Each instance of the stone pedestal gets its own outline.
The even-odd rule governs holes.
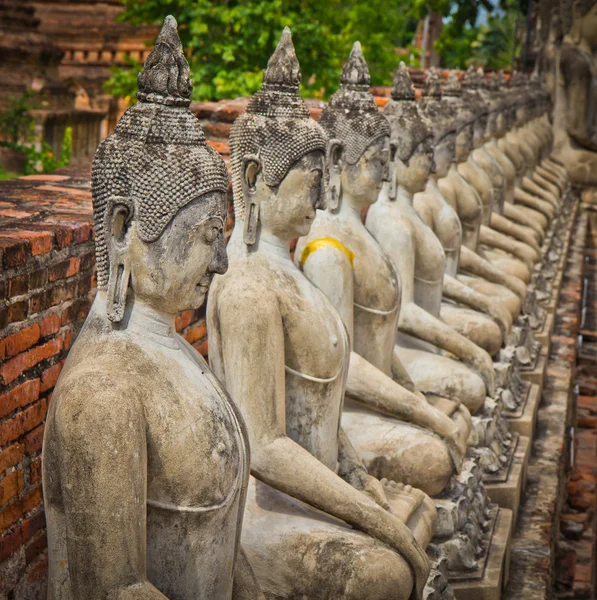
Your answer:
[[[515,526],[522,494],[524,491],[526,483],[527,468],[530,455],[531,445],[530,438],[514,434],[512,442],[516,444],[509,467],[506,478],[501,481],[491,481],[489,477],[484,478],[485,489],[491,501],[499,505],[500,507],[512,510],[512,521]]]
[[[509,576],[510,546],[513,524],[511,511],[503,508],[495,509],[493,524],[493,533],[488,551],[486,560],[477,573],[465,579],[456,580],[451,578],[451,583],[456,600],[500,600],[503,586],[507,583]]]
[[[529,382],[525,382],[526,388],[526,394],[524,399],[521,403],[516,412],[505,412],[505,415],[508,420],[508,424],[510,431],[533,440],[534,438],[538,408],[541,400],[541,386]]]

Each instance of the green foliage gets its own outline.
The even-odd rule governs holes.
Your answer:
[[[35,94],[32,90],[28,90],[19,97],[12,100],[6,110],[0,112],[0,147],[8,148],[25,156],[25,167],[24,174],[32,174],[40,172],[47,173],[69,164],[72,156],[72,131],[70,127],[66,128],[62,142],[60,156],[55,156],[51,147],[47,142],[36,135],[34,119],[30,112],[38,106],[32,102]],[[0,180],[21,175],[9,173],[0,168]]]
[[[214,100],[252,94],[260,87],[263,71],[285,26],[291,27],[303,77],[303,90],[306,96],[327,97],[338,87],[339,71],[354,41],[360,40],[370,67],[373,85],[388,85],[401,57],[395,51],[410,44],[416,27],[416,19],[411,17],[411,0],[370,0],[366,2],[355,0],[214,0],[124,0],[125,8],[121,18],[135,25],[160,23],[169,12],[178,19],[180,39],[188,52],[194,83],[193,97],[197,100]],[[110,92],[129,98],[135,89],[139,65],[131,65],[124,69],[116,69],[108,85]]]
[[[38,107],[31,102],[35,94],[33,90],[27,89],[21,96],[11,99],[8,106],[4,111],[0,112],[0,137],[8,143],[17,144],[22,140],[28,137],[34,125],[34,120],[29,111]]]
[[[513,68],[520,46],[519,37],[523,30],[522,25],[522,20],[515,10],[510,9],[500,15],[495,15],[488,19],[488,23],[480,28],[477,38],[472,45],[474,52],[472,59],[477,63],[493,70]]]

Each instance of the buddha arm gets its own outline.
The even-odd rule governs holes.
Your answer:
[[[532,194],[540,198],[554,207],[557,207],[557,199],[546,189],[528,177],[523,177],[522,184],[522,188]]]
[[[512,317],[508,310],[499,304],[493,301],[487,296],[474,290],[451,276],[445,274],[443,285],[443,294],[446,298],[482,312],[492,317],[498,323],[503,336],[506,336],[510,330],[512,325]]]
[[[533,230],[529,230],[513,222],[508,218],[494,212],[491,216],[491,220],[490,224],[491,228],[499,233],[515,238],[519,241],[533,249],[539,257],[541,251]]]
[[[396,223],[388,219],[378,219],[370,225],[370,231],[390,256],[399,274],[402,284],[402,302],[398,330],[435,345],[439,348],[452,353],[478,373],[484,381],[489,395],[493,396],[495,385],[495,376],[491,359],[485,351],[422,308],[414,302],[415,244],[414,235],[408,223],[403,223],[401,227],[396,227]]]
[[[68,398],[54,398],[53,408],[60,417],[60,425],[53,423],[60,447],[59,469],[67,528],[69,571],[73,598],[78,600],[110,597],[126,600],[167,600],[165,596],[147,580],[146,567],[147,453],[146,424],[142,406],[125,377],[107,377],[87,372],[80,380],[85,383],[72,385]]]
[[[348,375],[346,385],[346,391],[350,396],[377,411],[432,430],[441,437],[452,439],[456,434],[452,421],[415,394],[402,386],[358,354],[351,350]],[[351,266],[345,254],[336,248],[326,247],[310,255],[307,261],[302,265],[305,275],[326,294],[338,311],[351,337],[354,322],[346,322],[348,318],[352,319],[353,296],[354,276]]]
[[[429,567],[427,558],[406,526],[364,494],[354,488],[322,463],[308,451],[286,435],[286,406],[284,326],[276,297],[259,285],[253,286],[245,280],[241,294],[231,290],[221,289],[218,298],[214,321],[218,323],[221,343],[222,365],[226,388],[241,410],[248,429],[252,454],[251,471],[255,477],[276,489],[340,519],[397,550],[409,563],[414,572],[418,591],[422,590],[428,574]],[[247,306],[256,307],[248,311]]]
[[[507,218],[514,222],[516,222],[525,227],[531,228],[538,243],[543,241],[544,236],[544,232],[540,225],[533,220],[526,214],[513,204],[506,202],[504,205],[504,210],[503,215]]]
[[[265,600],[265,597],[257,581],[251,566],[242,547],[240,545],[234,568],[232,600]]]
[[[514,191],[514,198],[516,202],[543,213],[549,220],[553,219],[555,215],[555,208],[548,202],[533,195],[527,191],[517,186]]]
[[[461,254],[460,265],[463,271],[472,275],[483,278],[493,283],[497,283],[506,287],[516,294],[517,294],[522,301],[526,296],[526,285],[520,280],[503,272],[488,261],[469,249],[463,246],[461,250]]]
[[[412,302],[402,308],[399,328],[402,332],[432,344],[456,356],[464,363],[479,374],[484,381],[488,395],[493,396],[495,392],[495,375],[491,358],[488,353],[416,304]]]
[[[482,225],[480,232],[480,243],[487,245],[491,247],[500,249],[511,254],[525,263],[528,268],[532,270],[533,265],[538,261],[540,254],[531,247],[525,244],[503,234],[489,227]]]

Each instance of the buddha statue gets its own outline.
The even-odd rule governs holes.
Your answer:
[[[437,180],[437,194],[455,210],[461,223],[462,241],[458,254],[449,251],[448,274],[453,275],[455,270],[459,273],[458,280],[462,283],[468,283],[461,271],[478,277],[470,278],[476,290],[487,297],[497,297],[499,303],[511,313],[511,319],[515,319],[520,311],[522,302],[526,293],[526,286],[518,279],[499,270],[488,261],[477,254],[478,240],[482,213],[481,202],[476,192],[459,173],[457,165],[468,159],[472,141],[474,114],[460,103],[461,88],[456,76],[453,72],[444,88],[442,100],[434,109],[435,118],[456,128],[456,138],[454,158],[445,174],[443,165],[444,161],[440,159],[440,171],[431,178]],[[408,71],[402,66],[395,76],[402,79],[401,87],[405,90],[405,98],[413,102],[414,94]],[[451,293],[453,281],[444,279],[444,288],[446,293]],[[423,110],[431,102],[428,98],[422,105]],[[485,278],[488,282],[476,278]]]
[[[491,223],[494,206],[495,189],[490,175],[473,156],[476,149],[478,158],[484,154],[482,147],[485,143],[488,118],[488,107],[477,91],[480,84],[480,77],[474,70],[470,69],[464,75],[462,84],[463,90],[462,102],[475,113],[473,136],[473,150],[470,154],[468,160],[462,163],[458,167],[459,172],[468,183],[474,188],[482,202],[483,210],[479,235],[479,241],[485,257],[493,264],[505,272],[513,274],[526,283],[530,281],[533,266],[539,258],[541,252],[534,239],[532,247],[492,228]],[[501,206],[501,199],[496,204],[499,210]],[[498,186],[498,194],[502,191]]]
[[[505,307],[465,285],[457,279],[460,251],[462,243],[461,226],[457,213],[442,195],[437,182],[448,174],[449,169],[455,159],[456,126],[453,117],[443,110],[444,106],[441,100],[441,82],[433,67],[428,73],[421,106],[422,113],[433,124],[434,138],[434,171],[431,175],[423,192],[415,194],[413,204],[416,212],[437,237],[443,247],[446,261],[442,293],[443,299],[440,316],[446,323],[492,355],[497,353],[512,324],[512,317]]]
[[[443,375],[452,385],[449,398],[432,395],[423,396],[416,388],[400,360],[395,342],[401,308],[399,278],[390,258],[363,225],[361,215],[364,208],[373,208],[380,189],[388,187],[390,127],[368,91],[369,73],[360,45],[356,43],[342,72],[340,89],[332,96],[319,121],[331,139],[344,144],[342,153],[330,152],[330,173],[328,189],[328,210],[319,212],[309,233],[298,240],[294,260],[310,280],[327,295],[337,309],[347,330],[351,349],[342,426],[371,474],[418,486],[434,497],[439,512],[438,541],[449,557],[451,569],[474,569],[476,550],[484,546],[476,541],[483,536],[486,501],[478,503],[473,498],[486,498],[482,482],[483,467],[492,468],[501,460],[488,448],[470,451],[475,458],[467,458],[458,477],[452,476],[462,462],[462,444],[469,436],[471,425],[469,413],[459,399],[460,388],[469,393],[468,399],[481,403],[485,397],[485,382],[462,364],[452,361],[452,380],[446,368]],[[484,424],[470,435],[472,444],[488,444]],[[471,357],[487,355],[463,337],[465,351],[472,347]],[[481,454],[484,460],[481,468],[475,464]],[[477,473],[474,477],[464,474],[471,468]],[[435,322],[424,313],[423,322]],[[454,333],[457,345],[462,337]],[[440,328],[449,329],[440,321]]]
[[[513,163],[498,147],[498,139],[506,134],[505,126],[506,122],[503,112],[504,105],[503,96],[500,92],[500,83],[498,77],[494,75],[486,79],[485,88],[480,88],[479,91],[488,103],[489,111],[487,134],[487,140],[483,148],[486,154],[490,156],[500,168],[503,175],[503,185],[504,189],[503,202],[501,209],[501,214],[512,222],[532,231],[537,243],[543,243],[547,227],[547,221],[543,215],[531,209],[524,209],[514,204],[514,198],[516,183],[516,169]],[[484,160],[477,155],[479,159]]]
[[[263,84],[233,126],[230,137],[235,223],[228,247],[230,266],[226,274],[216,277],[209,292],[207,323],[211,365],[243,412],[251,444],[251,469],[242,541],[257,578],[268,597],[283,598],[409,599],[421,597],[430,567],[424,550],[436,526],[435,506],[423,492],[400,483],[381,482],[370,475],[341,425],[345,385],[352,360],[345,326],[329,299],[291,261],[290,240],[309,233],[317,210],[322,207],[327,155],[331,161],[341,149],[311,117],[298,92],[301,76],[289,29],[285,31],[264,73]]]
[[[139,77],[138,102],[124,113],[115,130],[99,147],[93,165],[92,184],[98,288],[92,308],[65,364],[53,394],[46,425],[43,452],[43,482],[49,553],[48,598],[57,600],[113,598],[128,599],[264,599],[239,542],[249,473],[248,441],[241,414],[199,354],[175,332],[175,318],[178,312],[202,305],[211,277],[227,269],[224,230],[228,176],[223,160],[206,143],[199,121],[189,110],[191,87],[188,67],[172,16],[167,18]]]

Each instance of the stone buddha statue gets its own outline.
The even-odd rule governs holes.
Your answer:
[[[544,201],[551,212],[557,212],[559,205],[559,191],[537,170],[541,157],[541,148],[535,137],[534,128],[529,123],[529,113],[527,109],[531,99],[529,93],[528,77],[524,73],[514,72],[510,80],[510,94],[513,98],[512,105],[514,112],[514,127],[506,136],[517,148],[523,159],[523,175],[521,185],[522,189]]]
[[[503,112],[504,105],[503,96],[500,92],[500,85],[498,77],[491,74],[485,81],[485,87],[480,87],[478,91],[487,102],[489,109],[489,116],[487,130],[487,140],[483,148],[486,154],[490,156],[500,168],[503,176],[503,203],[501,207],[501,214],[512,222],[524,227],[528,233],[532,232],[538,244],[543,242],[547,225],[547,221],[543,215],[531,209],[526,210],[514,204],[514,192],[516,185],[516,168],[509,158],[500,150],[497,143],[499,138],[503,137],[506,133],[505,125],[506,121]],[[483,157],[477,156],[483,163]]]
[[[97,296],[55,387],[46,425],[43,452],[43,481],[49,552],[48,598],[57,600],[106,598],[137,599],[244,599],[263,598],[240,544],[249,466],[248,440],[240,413],[199,354],[175,332],[175,317],[180,311],[201,306],[212,276],[227,269],[224,233],[228,176],[223,160],[206,143],[199,121],[189,110],[191,87],[188,67],[172,16],[167,18],[139,77],[138,102],[123,115],[115,130],[98,148],[93,166],[92,184],[98,285]]]
[[[512,324],[512,318],[507,309],[457,280],[460,251],[462,243],[462,230],[458,214],[442,195],[437,182],[448,174],[450,167],[455,159],[456,124],[451,115],[443,110],[444,106],[441,100],[441,81],[433,68],[428,71],[421,107],[422,114],[433,124],[434,138],[434,171],[429,178],[425,190],[414,195],[413,205],[417,213],[425,223],[435,234],[443,247],[446,258],[446,266],[443,282],[443,298],[450,302],[442,302],[441,318],[453,328],[492,355],[499,350]]]
[[[350,357],[348,336],[341,318],[325,294],[309,281],[290,259],[290,240],[309,233],[317,210],[322,207],[327,155],[333,161],[340,149],[311,117],[298,92],[301,76],[289,29],[285,30],[264,74],[263,85],[234,124],[230,136],[235,218],[236,222],[229,244],[230,267],[226,274],[216,277],[210,289],[207,315],[211,365],[241,409],[246,422],[252,449],[251,471],[242,541],[258,580],[269,598],[376,599],[421,597],[430,568],[424,550],[434,530],[436,517],[434,505],[422,491],[400,484],[381,483],[369,474],[340,424]]]
[[[342,73],[341,87],[331,98],[319,121],[332,140],[339,140],[345,147],[330,171],[328,210],[319,213],[309,234],[299,239],[294,257],[307,277],[323,290],[337,308],[348,331],[351,350],[347,387],[347,399],[342,423],[349,436],[365,459],[365,463],[375,474],[420,487],[429,494],[439,494],[461,462],[470,429],[470,417],[467,410],[451,402],[446,413],[435,408],[418,393],[397,356],[395,339],[400,310],[400,292],[398,276],[389,258],[362,223],[361,211],[375,201],[388,171],[390,126],[380,113],[368,89],[369,72],[360,47],[356,42]],[[432,448],[435,459],[421,462],[421,454]],[[392,423],[390,435],[380,435],[380,428],[386,429]],[[479,378],[477,382],[484,394],[483,381]]]
[[[494,193],[494,199],[493,208],[487,225],[504,236],[508,236],[529,247],[535,252],[536,256],[527,250],[527,255],[531,256],[535,262],[541,252],[540,243],[544,232],[537,224],[534,228],[532,222],[509,203],[510,211],[506,206],[508,191],[506,175],[502,166],[488,150],[487,146],[494,137],[496,128],[496,118],[499,105],[488,91],[489,81],[485,76],[483,70],[479,68],[468,93],[480,103],[484,103],[488,112],[484,131],[478,131],[479,142],[478,147],[474,149],[471,155],[473,165],[478,167],[489,177]],[[483,123],[479,123],[480,130]]]
[[[477,291],[499,300],[510,312],[513,320],[519,315],[526,292],[526,285],[518,278],[500,269],[479,251],[479,240],[483,214],[482,203],[478,193],[461,175],[459,166],[469,160],[471,154],[475,120],[475,115],[467,104],[462,102],[462,89],[456,73],[452,72],[445,85],[442,100],[446,116],[461,125],[457,135],[456,152],[456,163],[451,166],[447,175],[438,181],[438,188],[446,200],[455,208],[462,222],[463,236],[463,243],[460,254],[459,266],[462,273],[459,279]]]
[[[513,274],[526,283],[530,281],[533,266],[538,259],[540,254],[538,245],[532,240],[533,247],[512,237],[512,230],[508,236],[492,227],[491,223],[495,203],[500,209],[503,201],[494,202],[496,194],[501,194],[500,185],[496,190],[491,177],[491,166],[481,167],[479,160],[485,154],[482,149],[485,142],[489,112],[487,104],[477,91],[483,79],[471,68],[465,74],[462,81],[463,93],[462,100],[475,114],[473,140],[473,149],[468,159],[457,167],[463,177],[475,190],[482,201],[483,211],[479,235],[479,241],[485,257],[502,271]],[[502,221],[502,231],[505,225]]]

